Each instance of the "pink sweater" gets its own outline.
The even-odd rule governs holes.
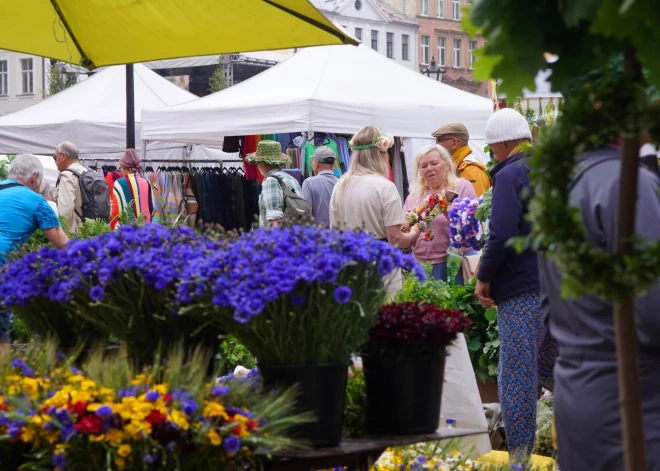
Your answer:
[[[449,246],[449,222],[445,215],[440,214],[431,222],[431,229],[435,237],[430,243],[419,239],[413,249],[413,255],[418,262],[423,263],[429,262],[433,264],[444,263],[446,260],[447,251]],[[460,179],[459,182],[457,192],[460,198],[476,198],[476,194],[473,186],[468,180]],[[411,193],[407,198],[404,207],[404,212],[408,212],[417,207],[423,204],[423,200],[418,200]],[[424,199],[434,192],[430,191],[424,197]]]

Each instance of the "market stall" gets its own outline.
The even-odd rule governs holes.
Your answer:
[[[26,152],[51,156],[57,144],[66,140],[75,143],[79,149],[81,158],[88,159],[119,159],[125,149],[125,69],[119,65],[103,69],[87,79],[32,106],[11,114],[0,117],[0,154],[15,154]],[[135,104],[137,135],[140,131],[140,116],[143,108],[160,108],[194,101],[196,96],[180,88],[138,63],[134,68]],[[167,143],[152,146],[153,152],[151,157],[182,159],[188,152],[185,144]]]
[[[315,131],[341,134],[352,133],[365,125],[374,125],[393,135],[402,137],[407,148],[407,138],[429,139],[433,130],[446,123],[459,121],[466,125],[470,133],[475,154],[483,148],[483,134],[486,121],[492,113],[492,104],[490,100],[445,85],[399,65],[361,44],[357,47],[341,46],[328,46],[304,49],[282,63],[243,83],[196,101],[166,108],[154,109],[145,108],[142,118],[142,139],[146,141],[186,142],[196,144],[217,144],[226,136]],[[410,165],[412,152],[408,149],[407,161]]]

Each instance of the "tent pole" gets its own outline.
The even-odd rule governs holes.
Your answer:
[[[133,64],[126,64],[126,132],[126,149],[135,148],[135,118],[134,95],[134,73]]]

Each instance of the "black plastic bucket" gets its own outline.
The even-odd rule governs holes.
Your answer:
[[[332,364],[286,365],[257,365],[267,388],[285,389],[298,384],[297,412],[312,412],[318,421],[296,427],[292,433],[292,437],[304,440],[315,447],[336,446],[341,440],[344,406],[346,391],[348,363]]]
[[[445,355],[443,354],[423,355],[408,357],[372,356],[363,359],[367,392],[367,410],[366,425],[368,433],[379,435],[404,435],[434,433],[439,427],[442,387],[444,377]]]

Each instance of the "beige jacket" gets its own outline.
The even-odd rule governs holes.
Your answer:
[[[57,206],[59,215],[65,218],[69,224],[70,229],[73,234],[77,233],[82,223],[82,198],[80,190],[78,177],[70,171],[60,171],[57,187],[58,188],[57,197]],[[86,168],[78,162],[74,162],[69,168],[81,173],[85,172]]]

